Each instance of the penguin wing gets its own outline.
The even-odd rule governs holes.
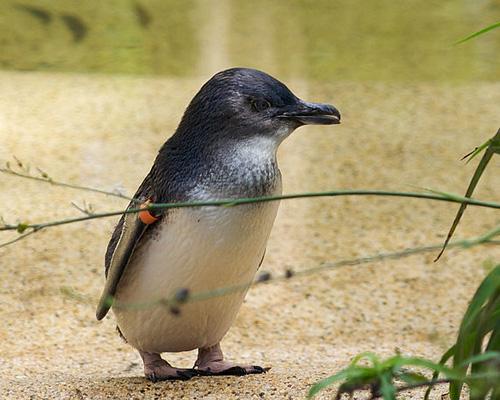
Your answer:
[[[101,320],[108,312],[113,302],[113,297],[121,277],[138,243],[149,225],[142,222],[138,217],[138,213],[126,213],[121,218],[113,234],[109,244],[106,256],[106,280],[104,288],[96,310],[96,316],[97,320]]]

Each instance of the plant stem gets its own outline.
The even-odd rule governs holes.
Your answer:
[[[79,190],[82,190],[116,197],[128,200],[132,200],[132,198],[120,193],[98,189],[96,188],[73,184],[53,180],[52,178],[48,178],[36,176],[15,171],[4,167],[0,167],[0,172],[27,179],[35,180],[35,181],[47,183],[52,185],[57,186]]]
[[[411,198],[458,203],[464,203],[476,206],[491,208],[500,209],[500,203],[477,200],[456,195],[407,192],[384,191],[374,190],[339,190],[337,191],[314,192],[274,196],[220,200],[170,203],[159,203],[151,204],[146,208],[130,208],[125,210],[106,212],[65,219],[34,224],[23,224],[23,229],[32,229],[39,230],[44,228],[62,225],[89,220],[114,216],[129,213],[137,213],[145,209],[152,210],[160,210],[176,208],[212,206],[222,206],[229,207],[246,204],[302,198],[325,197],[350,196],[382,196]],[[20,224],[16,225],[8,224],[0,228],[0,231],[14,230],[18,230]]]
[[[215,297],[219,297],[247,290],[251,287],[262,284],[288,280],[292,278],[312,275],[317,273],[342,267],[359,265],[387,259],[398,259],[417,254],[433,251],[441,248],[441,244],[404,249],[402,251],[383,253],[358,258],[325,263],[318,266],[287,273],[277,276],[271,276],[264,280],[257,279],[243,284],[219,288],[209,291],[194,293],[190,295],[186,302],[191,302],[207,300]],[[114,307],[118,308],[133,309],[142,309],[157,306],[179,306],[177,299],[173,296],[168,298],[162,298],[152,302],[132,304],[126,304],[114,303]],[[455,248],[469,248],[476,245],[493,244],[500,244],[500,242],[492,241],[485,235],[482,235],[477,238],[467,239],[451,242],[449,246]]]

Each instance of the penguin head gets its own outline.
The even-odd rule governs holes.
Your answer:
[[[340,123],[340,112],[330,104],[312,103],[301,100],[296,96],[280,81],[261,71],[245,68],[233,68],[218,73],[205,83],[193,99],[186,110],[178,129],[177,134],[182,135],[195,135],[199,139],[212,142],[217,139],[236,140],[261,136],[275,139],[278,144],[298,127],[309,124],[331,125]]]

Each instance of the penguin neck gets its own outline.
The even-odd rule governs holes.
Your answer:
[[[223,145],[219,146],[211,151],[211,158],[218,163],[240,170],[245,169],[257,171],[271,164],[276,164],[276,155],[278,147],[280,143],[273,137],[256,136],[242,139],[226,141]]]
[[[208,179],[207,185],[215,184],[214,188],[226,197],[249,197],[270,195],[281,191],[281,177],[277,163],[276,154],[279,143],[273,138],[256,136],[232,141],[225,141],[223,145],[211,149],[208,165],[210,165],[209,174],[205,175]]]
[[[281,192],[281,176],[276,159],[276,153],[280,140],[275,141],[271,138],[259,136],[236,139],[227,139],[222,141],[214,140],[201,143],[197,140],[187,140],[174,135],[161,149],[150,173],[153,182],[158,182],[157,197],[166,201],[180,201],[253,197],[271,195]]]

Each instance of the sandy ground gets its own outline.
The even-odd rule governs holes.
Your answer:
[[[251,289],[237,320],[222,343],[228,358],[273,367],[265,376],[197,378],[187,382],[150,383],[143,378],[139,355],[116,335],[112,315],[97,323],[93,312],[103,284],[103,255],[115,218],[52,228],[0,251],[0,395],[1,399],[224,398],[303,398],[310,384],[345,366],[357,352],[372,350],[387,356],[396,351],[436,359],[453,340],[466,303],[489,268],[500,259],[500,249],[489,247],[449,251],[439,263],[432,263],[435,253],[350,267]],[[428,84],[402,85],[291,82],[291,87],[304,99],[335,103],[343,112],[343,124],[338,127],[304,127],[285,142],[279,154],[285,192],[356,188],[414,190],[416,185],[462,193],[475,166],[459,163],[458,158],[493,134],[499,126],[500,83],[485,83],[463,86]],[[131,194],[148,170],[159,146],[175,127],[185,106],[203,81],[22,73],[0,73],[0,160],[18,158],[48,172],[55,179],[110,189],[121,186]],[[288,201],[282,203],[262,269],[278,274],[291,267],[299,270],[328,262],[442,242],[457,206],[416,200],[360,197]],[[0,214],[8,221],[45,221],[79,214],[69,203],[91,202],[98,211],[118,209],[126,204],[121,200],[0,175]],[[470,207],[457,233],[458,237],[476,236],[500,222],[496,211]],[[477,197],[499,199],[498,159],[494,162],[480,184]],[[195,353],[167,354],[168,361],[186,367],[193,365]],[[3,233],[2,242],[14,236]]]

